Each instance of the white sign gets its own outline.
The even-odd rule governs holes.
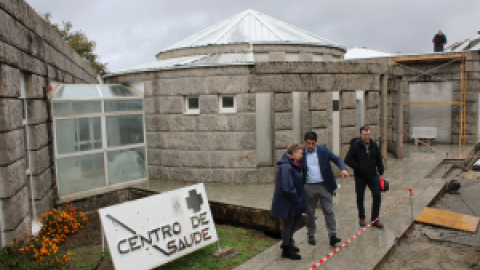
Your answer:
[[[176,259],[210,244],[215,243],[218,239],[206,192],[203,184],[194,185],[133,201],[105,208],[99,210],[100,216],[114,265],[116,270],[127,269],[151,269]]]

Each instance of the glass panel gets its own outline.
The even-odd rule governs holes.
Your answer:
[[[105,186],[104,163],[104,154],[102,153],[60,159],[57,159],[57,167],[59,187],[59,191],[60,195],[66,195],[89,190]]]
[[[101,85],[99,86],[103,97],[125,97],[140,96],[140,95],[126,87],[122,85]]]
[[[96,117],[94,118],[64,119],[56,120],[56,131],[55,129],[57,150],[58,154],[66,154],[81,151],[85,151],[97,149],[102,149],[101,122],[100,117]]]
[[[145,152],[145,147],[137,148],[115,151],[107,152],[107,165],[109,180],[109,184],[122,183],[128,181],[146,177]]]
[[[222,104],[223,108],[234,108],[234,97],[230,96],[228,97],[222,97]]]
[[[70,99],[81,98],[100,98],[99,94],[97,90],[96,85],[63,85],[55,95],[54,98]]]
[[[199,109],[199,98],[197,97],[192,97],[187,99],[188,101],[188,109],[192,110],[193,109]]]
[[[96,101],[92,102],[71,102],[53,103],[53,115],[58,116],[76,114],[86,114],[101,113],[101,102],[99,101]]]
[[[104,100],[105,112],[124,111],[142,111],[143,109],[142,100],[107,100],[109,101],[105,101]]]
[[[108,147],[123,146],[123,145],[143,143],[144,142],[143,123],[143,115],[125,115],[121,116],[110,116],[106,117]]]

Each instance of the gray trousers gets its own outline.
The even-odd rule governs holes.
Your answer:
[[[285,246],[289,245],[294,233],[299,226],[302,220],[302,214],[299,214],[293,217],[289,214],[288,218],[284,220],[283,219],[282,235],[283,245]]]
[[[333,210],[332,195],[327,191],[323,182],[322,183],[310,184],[309,183],[305,184],[305,190],[307,205],[307,218],[306,216],[307,234],[309,236],[313,236],[317,230],[315,220],[315,210],[319,199],[323,212],[327,229],[329,236],[336,234],[336,223],[335,216]]]

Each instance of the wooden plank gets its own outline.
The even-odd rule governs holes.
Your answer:
[[[428,224],[443,227],[464,231],[475,233],[479,222],[480,218],[473,216],[456,213],[433,208],[426,207],[422,212],[415,220],[416,222]]]
[[[422,61],[435,60],[444,60],[462,58],[462,55],[448,55],[444,56],[437,56],[427,57],[409,58],[393,58],[393,62],[398,62],[396,63],[403,62]]]

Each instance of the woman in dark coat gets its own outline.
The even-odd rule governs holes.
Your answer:
[[[303,154],[303,146],[298,143],[292,143],[288,146],[287,151],[277,163],[278,169],[274,195],[272,204],[271,213],[276,216],[283,219],[282,238],[283,242],[281,246],[283,250],[282,257],[294,260],[300,260],[301,256],[296,254],[300,250],[293,244],[293,234],[298,227],[302,219],[302,214],[306,212],[306,200],[302,175],[302,168],[299,162]]]

